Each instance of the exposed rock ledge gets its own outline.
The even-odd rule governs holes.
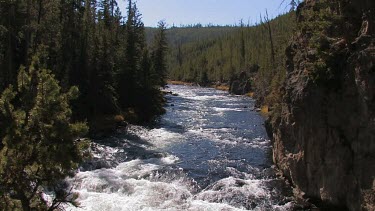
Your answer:
[[[273,155],[274,162],[286,177],[291,181],[295,188],[295,192],[298,197],[337,206],[351,210],[375,210],[375,35],[375,1],[357,0],[346,1],[341,0],[337,3],[344,18],[345,24],[333,26],[326,32],[327,36],[324,41],[326,46],[326,72],[314,78],[311,73],[311,65],[321,60],[322,56],[318,54],[317,50],[311,47],[311,34],[301,33],[297,36],[287,50],[288,59],[287,64],[288,73],[284,88],[280,112],[273,114],[272,119],[268,123],[268,131],[273,137],[274,144]],[[312,0],[306,0],[298,11],[311,10],[318,1]],[[304,22],[307,18],[299,15],[299,23]]]

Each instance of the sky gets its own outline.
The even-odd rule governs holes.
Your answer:
[[[264,15],[267,8],[270,19],[288,11],[287,4],[281,4],[283,0],[137,0],[137,5],[142,16],[145,26],[155,27],[160,20],[164,20],[169,26],[176,26],[200,23],[204,25],[208,24],[221,25],[230,25],[239,24],[241,18],[246,25],[248,23],[253,24],[259,21],[260,14]],[[124,14],[126,3],[124,0],[119,0],[119,5]]]

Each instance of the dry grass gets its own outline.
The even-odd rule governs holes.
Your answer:
[[[229,89],[229,86],[225,85],[217,85],[219,86],[214,86],[212,87],[218,90],[227,91],[229,91],[230,87]]]
[[[261,111],[260,111],[262,115],[266,115],[266,117],[269,113],[269,106],[265,105],[261,107]]]
[[[187,82],[179,81],[168,80],[167,83],[173,85],[184,85],[191,86],[194,84],[192,83]]]
[[[250,92],[245,95],[252,98],[254,97],[254,92]]]
[[[114,121],[117,123],[123,122],[125,120],[123,116],[121,115],[118,115],[114,116]]]

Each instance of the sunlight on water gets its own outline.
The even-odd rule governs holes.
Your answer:
[[[102,140],[97,140],[92,146],[93,158],[81,167],[81,171],[67,181],[79,195],[80,208],[66,206],[67,210],[179,210],[289,210],[293,205],[290,199],[291,191],[282,180],[276,178],[270,158],[271,143],[266,135],[263,123],[263,118],[249,108],[253,107],[253,101],[249,98],[237,96],[231,96],[223,92],[212,89],[178,86],[171,86],[170,90],[178,96],[168,96],[167,112],[153,127],[130,126],[124,131]]]

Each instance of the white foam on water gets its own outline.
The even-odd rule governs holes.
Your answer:
[[[162,158],[153,158],[145,160],[138,159],[127,162],[121,163],[117,167],[109,169],[98,169],[93,171],[79,172],[72,178],[67,180],[74,187],[73,191],[79,193],[79,199],[80,207],[65,206],[67,210],[75,211],[82,210],[105,211],[154,210],[187,210],[196,211],[205,210],[209,211],[224,210],[242,210],[244,208],[235,203],[247,198],[259,199],[260,198],[268,198],[269,194],[263,185],[261,180],[250,179],[252,175],[245,175],[246,179],[244,180],[231,177],[220,180],[197,194],[193,190],[192,183],[188,181],[186,177],[182,176],[171,176],[170,178],[158,179],[158,171],[164,167],[176,163],[180,159],[172,155]],[[236,169],[232,168],[227,169],[240,174]],[[165,171],[162,175],[168,177]]]
[[[208,188],[197,195],[197,198],[206,201],[213,202],[217,202],[229,204],[240,205],[244,203],[244,200],[261,201],[265,199],[270,198],[270,193],[266,189],[263,184],[263,180],[252,180],[254,179],[245,180],[232,177],[230,177],[220,180],[212,185]],[[245,209],[245,207],[239,207]]]
[[[115,153],[119,152],[119,149],[117,148],[112,147],[99,144],[95,143],[91,143],[90,152],[93,158],[112,158]]]
[[[184,135],[180,133],[171,131],[167,128],[160,128],[148,129],[144,127],[131,125],[127,130],[128,133],[133,134],[145,141],[149,144],[149,146],[145,146],[146,148],[151,149],[162,149],[170,145],[171,144],[184,141],[185,139]]]
[[[244,108],[225,108],[217,107],[213,107],[212,109],[217,112],[231,111],[235,111],[240,112],[244,111]]]
[[[189,129],[187,132],[189,137],[190,136],[194,136],[204,138],[213,141],[220,141],[221,137],[219,134],[213,133],[211,129],[197,128],[199,129]]]
[[[160,151],[163,157],[158,156],[150,159],[138,159],[114,165],[110,168],[104,168],[91,171],[80,172],[68,180],[75,192],[79,193],[80,208],[65,206],[66,210],[76,211],[80,210],[95,211],[157,211],[161,210],[174,211],[184,210],[193,211],[233,211],[250,209],[257,210],[272,210],[285,211],[290,209],[293,204],[289,203],[285,205],[273,205],[271,199],[273,192],[266,185],[267,180],[257,177],[259,169],[249,167],[245,173],[233,167],[225,167],[225,175],[232,175],[211,184],[202,191],[193,179],[189,178],[182,168],[175,168],[180,159],[161,150],[177,143],[186,141],[207,139],[217,143],[217,146],[239,145],[247,147],[265,148],[270,146],[269,139],[238,137],[234,128],[204,128],[211,125],[206,115],[223,115],[227,111],[244,111],[244,108],[225,108],[208,106],[207,102],[217,101],[231,107],[239,106],[238,101],[239,97],[229,97],[219,91],[209,90],[210,94],[199,88],[188,87],[179,89],[178,96],[184,98],[181,104],[170,107],[172,111],[166,115],[167,120],[171,122],[179,121],[178,125],[184,125],[183,130],[168,128],[149,129],[139,126],[129,126],[127,132],[142,139],[134,144],[145,149]],[[124,142],[124,147],[114,148],[98,144],[95,144],[94,157],[99,159],[116,158],[116,153],[125,151],[126,157],[126,147],[130,145],[130,140],[119,140]],[[240,160],[228,160],[225,156],[224,160],[207,160],[210,166],[234,166]],[[175,120],[176,112],[180,112]]]
[[[193,202],[192,200],[190,207],[185,210],[192,211],[237,211],[242,210],[244,209],[237,208],[226,204],[220,203],[211,203],[206,201],[200,200],[194,200]]]
[[[182,178],[173,180],[172,182],[166,182],[150,181],[145,178],[153,175],[155,171],[160,170],[162,167],[173,164],[179,160],[176,156],[168,156],[161,158],[153,158],[145,160],[138,159],[119,164],[116,168],[108,169],[99,169],[92,171],[80,172],[76,174],[74,178],[68,179],[68,182],[74,187],[74,191],[80,194],[79,201],[82,208],[67,207],[68,210],[143,210],[148,207],[155,208],[175,207],[184,199],[191,198],[190,187],[185,185],[186,181]],[[177,204],[172,202],[177,200]]]
[[[208,190],[201,193],[200,196],[207,194],[205,193],[216,192],[214,193],[223,192],[230,192],[229,189],[238,190],[242,192],[247,194],[251,194],[255,197],[259,198],[263,198],[267,196],[267,194],[268,194],[266,190],[263,186],[263,181],[261,180],[254,180],[252,179],[248,180],[244,180],[232,177],[228,177],[218,181],[217,183],[213,185],[213,187]]]
[[[135,160],[120,165],[114,169],[102,169],[89,172],[82,172],[77,174],[71,181],[75,186],[75,191],[79,193],[79,197],[80,207],[65,206],[66,210],[80,210],[105,211],[158,210],[190,210],[194,211],[203,210],[240,210],[236,208],[224,203],[209,202],[195,198],[191,191],[190,185],[182,178],[173,180],[168,182],[158,181],[151,181],[146,179],[132,178],[138,175],[140,176],[147,172],[157,169],[158,165],[142,164],[141,160]],[[158,162],[166,162],[161,160]]]
[[[254,179],[256,177],[252,174],[246,173],[247,172],[242,172],[232,167],[226,167],[226,170],[232,174],[230,175],[232,175],[236,178],[244,178],[250,180],[250,179]],[[259,169],[255,168],[251,168],[251,170],[255,172],[259,172]]]
[[[90,192],[86,190],[80,191],[80,208],[67,207],[67,210],[78,210],[107,211],[116,211],[159,210],[190,210],[195,211],[206,210],[210,210],[214,211],[219,210],[241,210],[239,209],[224,203],[218,203],[208,202],[203,200],[195,199],[189,190],[182,184],[175,183],[153,182],[144,179],[140,180],[130,179],[125,181],[131,186],[131,191],[122,193],[121,191],[117,192],[107,193]]]
[[[144,139],[148,140],[155,148],[163,148],[171,144],[172,143],[180,142],[185,140],[184,136],[182,134],[175,132],[171,132],[171,131],[164,128],[160,128],[156,129],[152,129],[147,132],[148,133],[140,134],[139,136]]]
[[[250,142],[243,142],[243,144],[247,145],[254,148],[267,149],[272,147],[271,144],[271,140],[262,138],[256,138],[254,139]]]
[[[294,203],[293,202],[289,202],[284,205],[273,205],[272,210],[275,211],[288,211],[293,209],[294,205]]]
[[[80,200],[83,210],[134,210],[149,210],[164,209],[170,207],[177,207],[182,204],[186,203],[186,199],[190,198],[191,196],[190,192],[182,186],[175,183],[153,182],[143,179],[138,180],[134,179],[128,179],[124,181],[128,186],[126,191],[122,192],[121,191],[109,193],[99,193],[84,191],[86,190],[80,192]]]
[[[227,99],[227,97],[226,96],[218,95],[200,95],[202,96],[196,95],[188,95],[184,97],[191,100],[200,101],[226,101]]]
[[[254,139],[254,141],[251,141],[247,138],[243,137],[241,138],[231,133],[235,130],[231,128],[227,128],[211,129],[213,128],[206,129],[200,128],[198,129],[191,129],[187,131],[191,135],[203,138],[225,145],[233,145],[244,144],[248,146],[255,147],[263,147],[261,148],[268,146],[269,142],[265,143],[260,139]]]

